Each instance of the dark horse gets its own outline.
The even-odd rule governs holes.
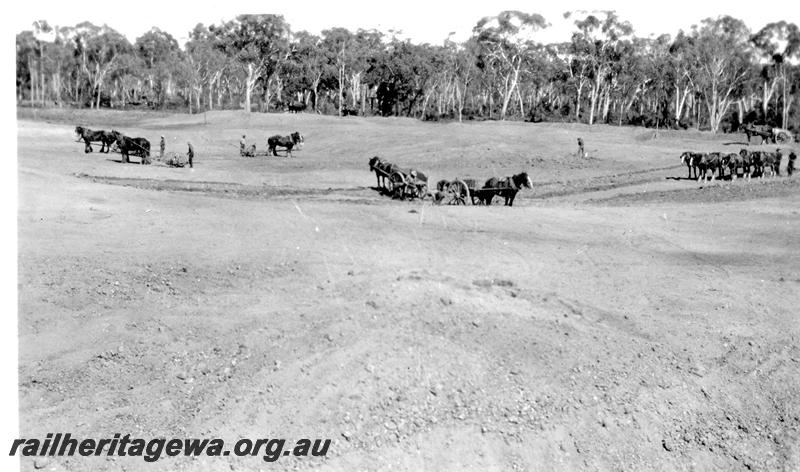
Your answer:
[[[680,157],[681,163],[687,166],[689,174],[689,179],[696,179],[698,176],[698,166],[696,160],[702,158],[702,153],[691,152],[687,151],[682,153]],[[694,169],[694,177],[691,175]]]
[[[290,103],[287,108],[289,112],[296,113],[304,111],[306,108],[306,104],[303,103],[298,101],[297,101]]]
[[[710,153],[694,153],[694,154],[690,162],[691,166],[696,168],[696,175],[698,171],[700,173],[697,177],[698,182],[701,178],[704,181],[714,179],[714,174],[716,171],[718,175],[717,179],[722,179],[724,176],[723,160],[720,152],[712,152]]]
[[[112,130],[111,134],[115,137],[116,144],[119,149],[122,156],[122,163],[130,163],[129,155],[133,155],[140,156],[141,159],[140,164],[150,164],[150,143],[147,139],[139,137],[135,138],[127,137],[116,131]]]
[[[739,130],[744,132],[747,137],[748,143],[750,145],[751,137],[755,136],[759,136],[762,140],[762,144],[770,142],[770,141],[775,142],[774,135],[772,131],[768,126],[764,125],[744,125],[744,124],[740,126]]]
[[[486,181],[481,191],[482,196],[481,200],[485,202],[486,205],[490,205],[494,196],[498,196],[505,199],[505,206],[513,206],[513,202],[518,192],[521,188],[532,188],[532,183],[527,173],[522,173],[500,179],[493,177]]]
[[[75,132],[79,137],[79,141],[82,140],[85,142],[85,153],[94,152],[91,146],[91,142],[101,142],[101,148],[100,152],[108,153],[111,145],[115,140],[111,132],[100,130],[96,131],[76,125]]]
[[[390,164],[381,160],[378,156],[373,156],[369,161],[370,172],[375,172],[376,176],[377,186],[379,188],[385,187],[385,184],[387,176],[387,168]]]
[[[295,132],[288,136],[275,135],[267,139],[268,149],[267,155],[271,152],[273,156],[278,156],[276,149],[278,146],[286,148],[288,158],[292,156],[291,150],[296,144],[305,142],[303,137],[299,132]]]
[[[470,190],[470,198],[473,205],[481,204],[486,205],[490,205],[492,200],[496,193],[495,189],[477,188],[477,180],[470,178],[462,179]]]

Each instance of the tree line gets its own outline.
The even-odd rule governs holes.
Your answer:
[[[575,27],[568,42],[545,44],[535,41],[538,32],[550,26],[544,16],[516,11],[507,11],[478,20],[469,39],[459,43],[448,38],[441,45],[419,44],[374,30],[330,28],[318,35],[293,31],[281,15],[242,15],[221,24],[196,25],[183,48],[172,35],[154,27],[131,44],[125,36],[109,27],[85,22],[72,26],[53,26],[41,20],[16,36],[16,94],[20,105],[176,109],[192,113],[223,108],[265,112],[284,110],[287,106],[323,114],[405,116],[428,120],[449,119],[485,119],[627,124],[729,131],[751,122],[792,129],[800,125],[796,104],[800,90],[800,32],[795,24],[778,20],[753,33],[742,20],[727,16],[706,19],[675,36],[637,37],[631,24],[612,11],[564,13]]]

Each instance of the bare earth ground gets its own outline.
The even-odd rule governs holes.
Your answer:
[[[217,112],[201,115],[23,111],[18,122],[20,406],[22,437],[43,437],[50,431],[95,438],[128,433],[139,437],[334,438],[327,458],[283,458],[270,465],[259,458],[165,458],[152,465],[139,458],[76,458],[36,461],[45,470],[492,470],[800,470],[800,235],[800,178],[702,183],[686,180],[677,158],[682,150],[739,150],[741,137],[597,126],[513,123],[426,124],[411,120]],[[514,207],[437,207],[428,202],[397,202],[377,194],[366,160],[373,155],[427,171],[432,179],[472,176],[482,179],[528,170],[536,188],[521,192]],[[119,154],[85,154],[71,132],[77,123],[148,137],[154,143],[165,133],[169,151],[183,152],[191,139],[198,153],[195,170],[119,164]],[[303,131],[307,143],[293,158],[239,158],[237,142],[244,131],[263,152],[267,135]],[[573,154],[579,135],[586,141],[591,157],[582,161]],[[23,470],[33,470],[35,461],[23,458]]]

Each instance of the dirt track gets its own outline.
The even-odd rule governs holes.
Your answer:
[[[257,458],[164,459],[153,465],[134,458],[59,459],[44,463],[45,470],[342,470],[800,470],[800,255],[800,178],[704,184],[686,180],[677,156],[684,150],[739,150],[730,138],[691,132],[661,132],[600,126],[512,123],[427,124],[404,119],[372,119],[220,112],[201,115],[54,113],[19,120],[20,401],[23,438],[64,430],[87,437],[129,433],[144,437],[333,437],[326,460],[285,458],[269,465]],[[536,187],[519,195],[513,207],[436,207],[427,202],[397,202],[377,194],[366,161],[375,154],[440,178],[501,176],[528,170]],[[120,164],[118,154],[84,153],[71,131],[78,122],[156,139],[165,133],[169,150],[182,152],[190,139],[198,153],[195,170]],[[267,135],[302,130],[308,143],[293,158],[240,158],[235,147],[243,131],[263,150]],[[581,135],[593,155],[585,161],[570,154]]]

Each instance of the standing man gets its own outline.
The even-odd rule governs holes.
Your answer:
[[[246,136],[244,135],[242,135],[242,137],[240,141],[240,156],[246,156]]]
[[[164,158],[165,150],[165,139],[163,135],[161,135],[160,138],[160,159],[162,159]]]
[[[193,166],[194,150],[192,144],[189,142],[187,142],[188,148],[187,157],[188,155],[188,161],[190,168],[193,168]]]
[[[579,148],[579,154],[581,158],[585,158],[586,156],[584,148],[584,143],[582,139],[583,138],[578,138],[577,140]]]
[[[790,177],[792,175],[795,167],[795,161],[797,157],[795,152],[791,151],[788,156],[787,173]]]

